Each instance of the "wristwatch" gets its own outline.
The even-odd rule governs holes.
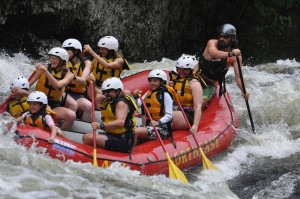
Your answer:
[[[105,125],[106,124],[102,123],[100,125],[100,129],[105,131],[106,130]]]

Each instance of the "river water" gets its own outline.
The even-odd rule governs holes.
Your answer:
[[[12,132],[5,134],[4,124],[12,119],[6,115],[0,115],[0,198],[129,198],[133,199],[156,198],[190,198],[223,199],[242,198],[265,199],[300,198],[300,116],[299,112],[300,106],[300,63],[294,60],[278,60],[277,62],[252,66],[253,65],[243,66],[243,72],[246,88],[251,97],[249,102],[257,134],[253,134],[251,127],[245,102],[241,96],[240,92],[235,83],[233,71],[229,71],[227,78],[227,89],[230,95],[239,118],[241,127],[237,132],[237,136],[228,150],[214,158],[210,159],[219,169],[218,171],[207,170],[203,171],[200,165],[184,172],[189,180],[189,185],[184,185],[180,182],[161,175],[155,176],[142,176],[137,172],[121,166],[117,163],[106,169],[94,167],[90,164],[75,163],[71,161],[64,163],[49,157],[45,154],[38,154],[34,151],[43,149],[32,148],[27,150],[11,141]],[[21,53],[15,54],[13,58],[3,53],[0,56],[0,97],[2,102],[9,95],[9,84],[12,78],[18,75],[29,76],[33,70],[35,61]],[[135,73],[142,70],[158,68],[163,69],[173,69],[175,61],[165,58],[159,61],[132,64],[133,68],[123,75]]]

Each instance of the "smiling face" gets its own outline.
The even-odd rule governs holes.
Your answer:
[[[162,84],[162,79],[153,77],[149,78],[148,79],[149,83],[151,88],[151,90],[155,90],[159,88]]]
[[[231,39],[232,39],[230,35],[227,35],[223,33],[220,33],[218,36],[218,44],[217,42],[218,49],[222,50],[227,48],[230,47],[231,43]]]
[[[103,95],[105,96],[108,101],[110,101],[116,98],[117,94],[116,90],[114,89],[108,89],[106,90],[102,90]]]
[[[185,78],[186,77],[191,73],[192,69],[188,68],[181,68],[177,67],[177,72],[180,78]]]
[[[49,60],[52,68],[54,68],[58,67],[58,66],[61,61],[60,57],[52,55],[49,55]]]
[[[41,102],[28,102],[28,103],[30,107],[30,111],[33,113],[38,113],[41,109],[43,106]]]

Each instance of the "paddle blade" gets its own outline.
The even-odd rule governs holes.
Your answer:
[[[102,163],[101,167],[104,168],[108,168],[108,161],[106,160]]]
[[[95,148],[93,151],[93,166],[98,166],[97,159],[97,153]]]
[[[218,170],[216,166],[206,157],[201,147],[199,149],[201,154],[203,167],[205,170],[209,169],[213,169]]]
[[[173,162],[170,158],[168,153],[166,151],[166,156],[168,161],[169,169],[169,177],[172,178],[180,180],[185,184],[189,183],[188,182],[187,178],[186,177],[183,173]]]

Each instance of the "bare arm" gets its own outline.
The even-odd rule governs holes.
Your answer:
[[[109,63],[107,62],[96,53],[93,51],[89,45],[85,45],[84,48],[87,51],[98,61],[100,65],[101,65],[105,68],[117,69],[122,67],[124,63],[124,60],[122,58],[118,58],[114,60],[115,61]]]
[[[20,124],[24,118],[23,115],[21,116],[16,119],[18,125],[19,124]]]
[[[53,125],[49,126],[49,127],[51,131],[51,134],[49,139],[48,140],[49,143],[54,143],[54,140],[57,134],[57,129],[55,125]]]
[[[87,79],[91,72],[91,62],[90,60],[86,60],[85,63],[85,67],[81,76],[82,77],[78,77],[73,81],[80,84],[84,84],[87,80]]]
[[[49,81],[49,82],[54,89],[58,89],[63,87],[69,84],[74,78],[74,74],[72,72],[68,71],[64,78],[61,80],[56,80],[53,75],[48,72],[50,71],[48,71],[44,73],[46,74],[46,75]]]
[[[210,60],[213,58],[224,58],[228,56],[228,52],[222,51],[217,48],[217,41],[218,40],[212,39],[208,41],[207,45],[203,54],[204,58]]]
[[[201,109],[203,98],[203,93],[202,88],[200,84],[197,80],[193,79],[190,83],[190,87],[192,92],[193,99],[194,113],[194,122],[190,130],[190,132],[195,133],[197,132],[201,117],[202,113]]]
[[[229,56],[228,51],[230,54],[230,56],[239,56],[241,55],[241,51],[238,49],[233,49],[231,52],[230,49],[222,51],[217,48],[217,44],[218,40],[212,39],[210,40],[209,40],[205,49],[203,55],[205,59],[210,60],[213,58],[218,58],[216,59],[225,58]]]

